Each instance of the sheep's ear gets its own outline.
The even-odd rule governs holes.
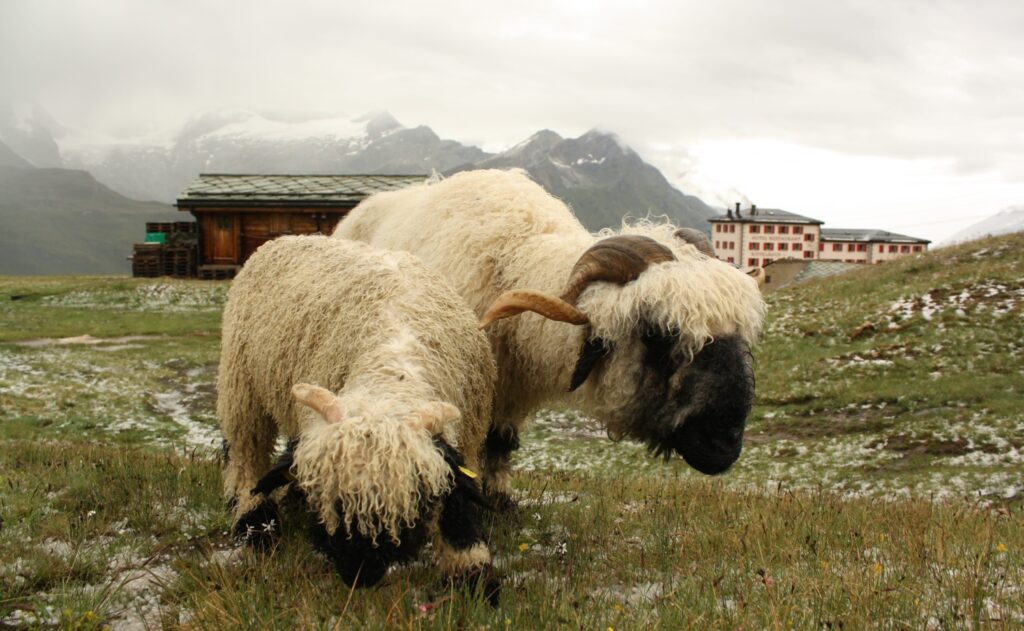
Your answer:
[[[766,274],[763,268],[758,267],[746,273],[754,279],[757,283],[759,289],[763,289],[766,279]]]
[[[435,435],[440,434],[448,423],[461,419],[461,412],[453,405],[449,403],[441,401],[434,401],[426,404],[414,413],[412,422],[428,430],[431,434]]]
[[[293,385],[292,391],[293,395],[298,402],[310,408],[319,414],[323,419],[329,423],[341,422],[343,418],[343,411],[337,397],[327,389],[318,386],[302,383]]]
[[[597,337],[593,337],[586,340],[579,355],[570,381],[569,392],[573,392],[583,384],[600,361],[611,352],[612,348],[610,344],[601,338]]]

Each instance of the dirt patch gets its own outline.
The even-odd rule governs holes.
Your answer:
[[[894,421],[880,415],[878,410],[864,410],[857,413],[848,414],[834,411],[826,414],[809,417],[789,417],[779,420],[766,421],[755,428],[747,431],[744,442],[751,445],[762,445],[782,439],[795,440],[814,439],[843,434],[859,434],[880,432],[890,428]]]
[[[84,335],[61,338],[39,338],[15,342],[11,344],[32,348],[44,348],[56,346],[86,345],[91,346],[97,346],[99,350],[120,350],[119,348],[111,347],[106,345],[118,345],[122,348],[129,347],[135,347],[139,345],[131,345],[132,342],[157,339],[163,336],[155,335],[138,335],[107,338],[97,338],[86,334]]]

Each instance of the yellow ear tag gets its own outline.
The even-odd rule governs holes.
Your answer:
[[[467,468],[462,466],[457,467],[461,473],[472,479],[476,479],[479,475]]]

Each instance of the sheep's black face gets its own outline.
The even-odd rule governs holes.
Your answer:
[[[675,451],[692,467],[705,474],[718,474],[727,470],[740,456],[746,419],[752,404],[754,388],[750,351],[739,337],[724,337],[706,345],[691,361],[683,349],[678,336],[654,331],[641,336],[640,366],[630,372],[636,376],[637,384],[632,396],[621,411],[626,417],[617,425],[627,436],[643,441],[655,453],[667,457]],[[598,354],[594,349],[604,348],[603,353],[620,353],[592,340],[586,343],[579,362],[582,367],[590,349],[590,358]],[[624,361],[636,361],[637,355],[631,354]]]
[[[361,534],[353,527],[351,534],[347,534],[344,527],[338,527],[333,535],[328,534],[323,524],[311,516],[310,531],[315,547],[331,560],[342,579],[348,585],[358,587],[371,587],[378,584],[392,564],[403,563],[413,560],[425,543],[427,535],[425,522],[430,507],[424,506],[414,526],[403,529],[399,534],[399,542],[395,543],[385,534],[378,535],[376,544],[369,538]],[[344,515],[343,507],[339,504],[336,508],[339,516]]]

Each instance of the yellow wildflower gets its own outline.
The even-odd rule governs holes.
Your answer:
[[[521,543],[518,547],[520,552],[522,552],[526,551],[529,547],[530,546],[526,543]]]
[[[1006,545],[1003,543],[998,543],[996,547],[996,550],[1001,553],[1006,551],[1007,549]]]

